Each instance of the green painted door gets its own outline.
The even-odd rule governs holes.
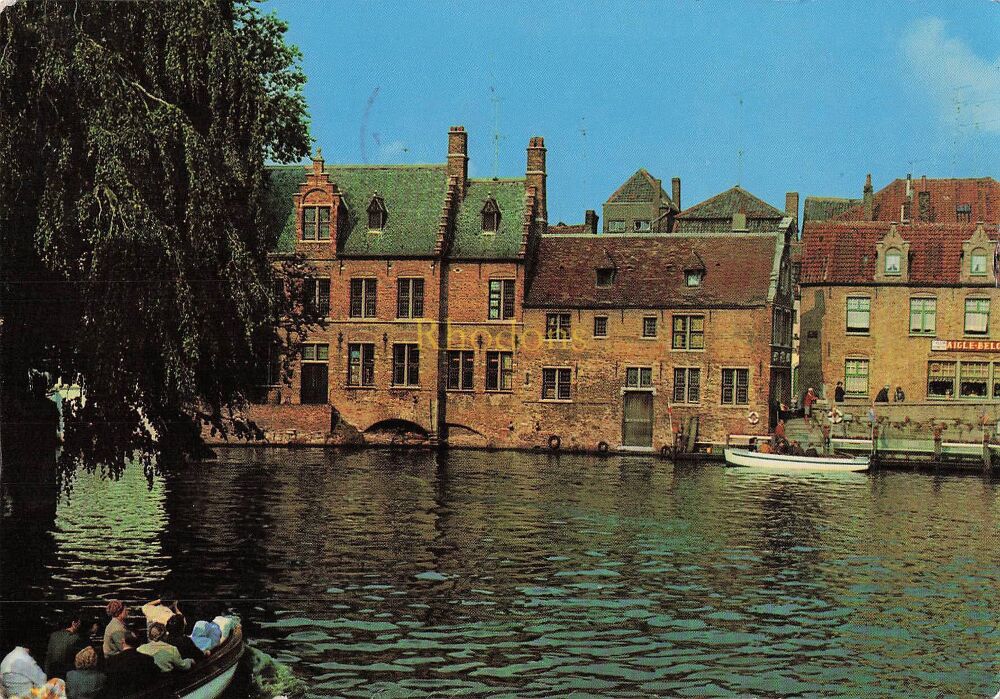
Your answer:
[[[623,433],[622,444],[626,447],[651,447],[653,430],[653,394],[649,392],[639,392],[631,391],[625,393],[623,397]]]

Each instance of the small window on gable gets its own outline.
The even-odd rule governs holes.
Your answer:
[[[614,268],[598,268],[596,271],[596,286],[599,288],[609,288],[613,286],[615,278],[615,272]]]
[[[703,274],[702,270],[687,270],[685,273],[685,281],[687,287],[697,287],[701,285]]]
[[[970,268],[969,272],[971,276],[985,276],[987,273],[987,254],[985,250],[981,248],[977,248],[972,251],[970,258]]]
[[[608,220],[608,231],[611,233],[623,233],[626,229],[624,220]]]
[[[494,198],[490,197],[485,201],[481,210],[482,220],[482,233],[495,233],[499,230],[500,216],[500,210]]]
[[[637,232],[649,232],[651,229],[651,220],[634,220],[634,230]]]
[[[891,248],[885,252],[884,263],[884,270],[886,275],[890,275],[897,276],[901,275],[901,263],[902,257],[900,249]]]
[[[956,207],[956,222],[971,222],[971,204],[958,204]]]
[[[383,198],[375,193],[367,209],[368,217],[368,229],[374,231],[380,231],[384,229],[387,219],[387,210]]]

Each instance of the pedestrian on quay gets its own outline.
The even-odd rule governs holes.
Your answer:
[[[889,403],[889,393],[890,385],[886,383],[878,393],[875,399],[875,402],[880,403]]]
[[[103,652],[105,659],[109,658],[123,650],[122,641],[126,631],[125,623],[129,610],[127,606],[119,600],[115,599],[108,603],[106,610],[110,620],[105,629],[103,640]]]
[[[905,401],[905,394],[901,386],[897,386],[895,391],[894,398],[894,402],[900,402],[900,403]]]
[[[845,390],[842,382],[838,381],[835,388],[834,399],[836,403],[840,403],[844,402],[845,398]]]
[[[804,419],[807,425],[812,413],[812,406],[818,399],[812,387],[809,387],[803,399],[804,413]]]

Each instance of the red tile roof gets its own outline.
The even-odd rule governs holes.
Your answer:
[[[588,224],[570,224],[558,223],[560,224],[549,225],[547,229],[547,234],[568,235],[593,234]]]
[[[542,236],[538,256],[538,262],[525,302],[528,307],[595,308],[753,307],[765,305],[769,298],[772,274],[783,246],[783,235],[777,234],[635,236],[634,235]],[[694,258],[704,262],[705,273],[700,287],[686,287],[684,270]],[[615,268],[614,282],[611,288],[597,288],[596,268]]]
[[[864,221],[850,222],[830,221],[808,225],[802,236],[802,259],[800,284],[873,284],[877,260],[877,244],[889,231],[890,223],[882,221]],[[961,255],[963,242],[971,238],[976,229],[976,224],[934,223],[899,224],[897,229],[901,237],[910,243],[909,283],[935,286],[959,283],[961,278]],[[990,239],[1000,240],[996,224],[984,227]]]
[[[991,178],[930,179],[921,177],[910,180],[913,192],[910,219],[919,220],[919,192],[928,191],[931,213],[930,223],[959,223],[955,206],[965,204],[971,205],[971,221],[1000,222],[1000,183]],[[897,179],[874,194],[873,209],[873,219],[877,221],[901,221],[901,208],[906,199],[907,179]],[[863,203],[852,207],[832,219],[838,221],[855,220],[860,221],[866,219]]]

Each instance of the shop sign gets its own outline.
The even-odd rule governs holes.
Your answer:
[[[1000,352],[1000,341],[990,340],[937,340],[932,340],[931,347],[932,351],[962,351],[985,352]]]

